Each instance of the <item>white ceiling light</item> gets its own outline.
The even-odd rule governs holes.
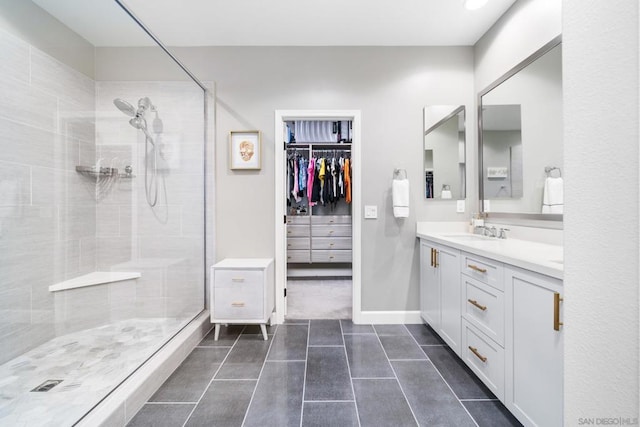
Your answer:
[[[464,0],[463,3],[464,3],[464,7],[468,10],[476,10],[481,8],[487,4],[488,0]]]

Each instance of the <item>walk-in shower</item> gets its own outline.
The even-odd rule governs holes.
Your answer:
[[[133,118],[129,120],[129,124],[135,128],[142,131],[145,137],[145,152],[144,169],[145,195],[148,205],[153,207],[157,204],[158,198],[158,150],[155,145],[153,137],[147,129],[147,122],[145,116],[146,112],[149,111],[156,113],[156,117],[153,122],[154,126],[154,131],[158,133],[162,132],[161,122],[157,114],[157,108],[153,105],[148,97],[139,98],[137,110],[129,103],[119,98],[114,99],[114,104],[120,111]],[[149,151],[149,146],[151,147],[153,162],[150,167],[148,157]]]
[[[86,421],[85,415],[112,393],[143,364],[204,311],[205,279],[205,90],[113,0],[96,0],[75,14],[77,2],[69,0],[11,0],[0,2],[0,90],[4,107],[0,110],[0,426],[69,426]]]

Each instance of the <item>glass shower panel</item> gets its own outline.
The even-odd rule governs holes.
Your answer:
[[[93,4],[101,13],[78,17],[64,14],[63,0],[17,0],[0,2],[0,170],[0,396],[0,425],[40,424],[73,425],[204,309],[205,266],[204,201],[205,92],[111,0],[101,0]],[[101,38],[85,30],[108,14],[114,28],[102,26]],[[139,47],[108,44],[124,31]]]

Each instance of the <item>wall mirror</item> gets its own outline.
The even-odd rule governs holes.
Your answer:
[[[425,198],[431,200],[464,199],[466,194],[466,187],[465,176],[466,172],[465,149],[466,145],[465,128],[465,107],[461,105],[435,105],[424,107],[424,131],[423,148],[424,170],[423,181]]]
[[[479,94],[479,144],[480,194],[481,206],[488,217],[515,218],[562,221],[563,204],[562,172],[563,158],[562,91],[562,46],[559,36]]]

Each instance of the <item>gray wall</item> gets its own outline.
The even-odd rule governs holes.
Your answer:
[[[576,425],[579,418],[638,418],[639,400],[639,199],[639,50],[639,6],[637,0],[617,0],[605,2],[593,0],[572,0],[563,2],[564,47],[565,151],[565,307],[565,426]]]

